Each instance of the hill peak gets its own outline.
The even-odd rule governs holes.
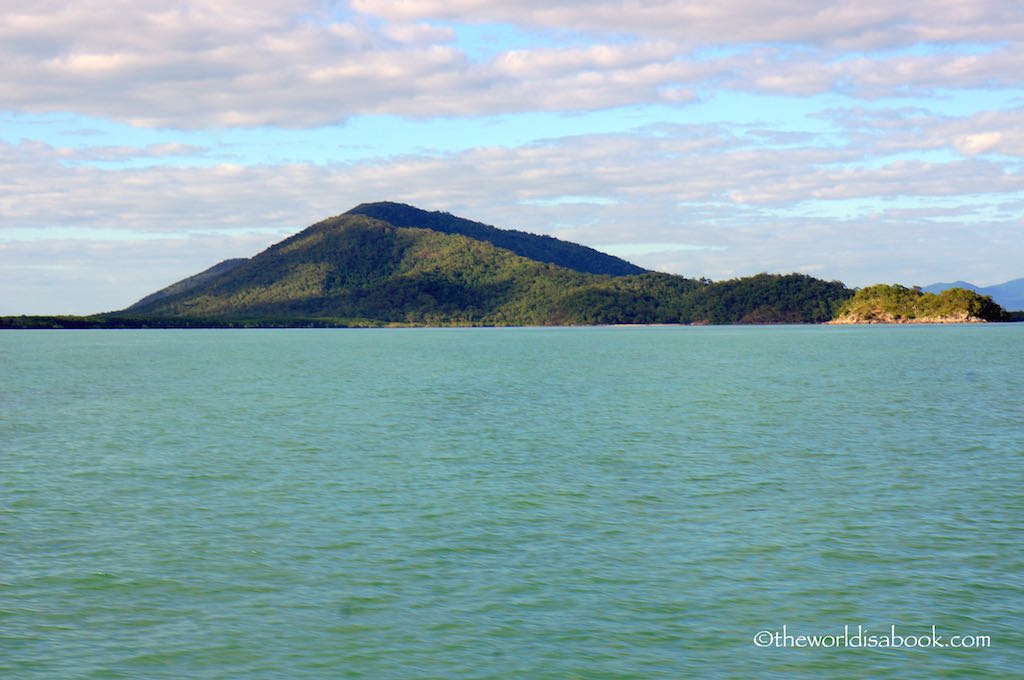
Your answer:
[[[641,274],[649,271],[627,261],[589,247],[561,240],[550,236],[534,234],[517,230],[502,229],[482,223],[455,216],[448,212],[423,210],[403,203],[385,201],[370,203],[363,203],[348,211],[344,215],[362,215],[386,222],[397,227],[424,228],[447,234],[459,234],[473,239],[487,242],[533,260],[554,264],[580,272],[616,276]]]

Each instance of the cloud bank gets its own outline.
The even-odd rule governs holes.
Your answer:
[[[919,94],[942,88],[1017,88],[1024,68],[1024,12],[1018,2],[952,1],[923,3],[791,1],[532,3],[354,1],[349,8],[321,2],[184,2],[169,7],[135,2],[3,2],[0,14],[0,59],[5,65],[0,97],[9,110],[28,112],[72,111],[140,125],[183,128],[272,125],[298,127],[340,123],[352,115],[391,114],[416,117],[489,115],[534,111],[578,111],[638,104],[679,104],[721,89],[757,93],[808,95],[836,91],[863,98]],[[550,33],[556,46],[498,46],[493,55],[477,60],[458,47],[456,23],[509,25]],[[570,47],[556,45],[566,33],[578,36]]]

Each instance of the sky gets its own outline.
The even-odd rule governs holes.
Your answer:
[[[36,0],[0,3],[0,314],[85,314],[124,308],[147,294],[229,257],[248,257],[302,228],[366,201],[391,200],[589,245],[656,270],[717,280],[766,272],[798,272],[859,287],[881,282],[923,285],[960,279],[985,286],[1024,276],[1024,4],[1018,0],[714,0],[517,0],[244,0]]]

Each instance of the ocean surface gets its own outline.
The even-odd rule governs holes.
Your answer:
[[[1024,674],[1024,324],[971,326],[112,331],[11,331],[0,333],[0,677],[7,678],[940,678],[1009,678]],[[818,636],[821,647],[800,647],[799,635]],[[858,628],[881,639],[856,646]],[[937,647],[965,635],[971,648]]]

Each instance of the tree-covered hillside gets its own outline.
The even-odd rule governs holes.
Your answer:
[[[1,317],[0,328],[305,327],[412,325],[529,325],[973,322],[1017,320],[987,296],[958,287],[934,294],[898,285],[876,285],[854,292],[838,281],[826,281],[799,274],[762,274],[718,282],[650,272],[618,258],[554,238],[501,229],[441,212],[427,212],[402,203],[365,203],[343,214],[321,221],[250,258],[227,260],[149,295],[123,311],[84,317]]]
[[[487,242],[533,260],[550,263],[580,272],[618,276],[646,273],[644,269],[624,260],[588,247],[543,235],[538,235],[516,230],[502,229],[437,211],[429,212],[404,204],[391,202],[363,203],[345,214],[364,215],[400,227],[424,228],[447,234],[458,234],[477,240]]]
[[[836,319],[836,323],[913,323],[1001,321],[1010,319],[1008,314],[988,296],[982,296],[974,291],[962,288],[951,288],[936,294],[898,285],[879,284],[858,290],[855,295],[842,306]]]
[[[762,275],[716,283],[657,273],[616,276],[585,273],[524,257],[486,241],[424,228],[400,227],[352,212],[319,223],[249,259],[214,274],[144,299],[113,318],[192,319],[224,324],[244,322],[276,326],[289,319],[298,325],[461,324],[508,325],[656,323],[734,323],[825,322],[851,293],[839,282],[826,282],[800,275]]]

